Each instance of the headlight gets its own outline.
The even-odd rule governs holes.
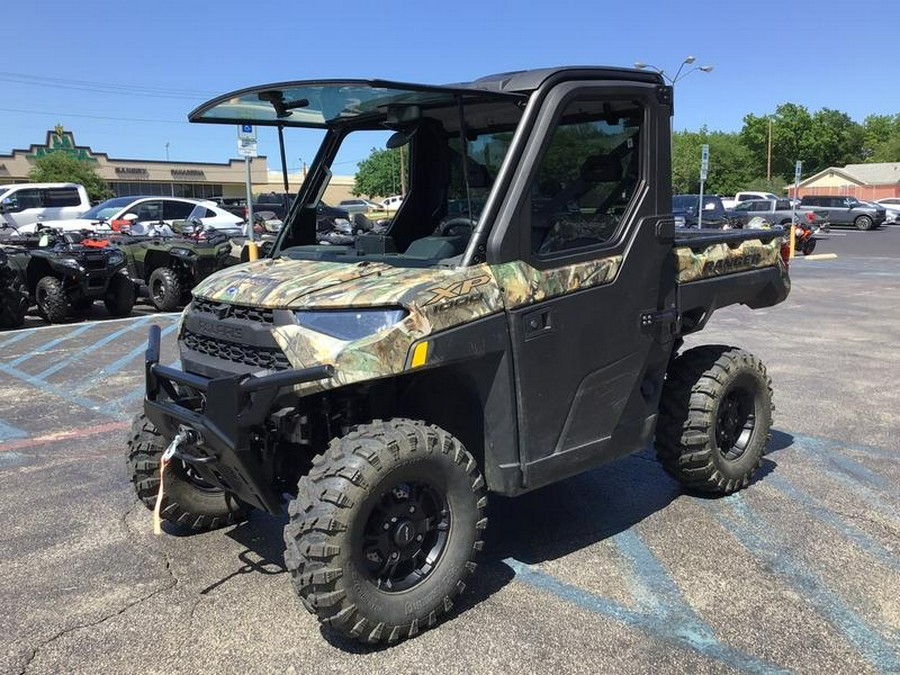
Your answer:
[[[82,269],[80,262],[74,258],[68,257],[62,257],[58,259],[59,264],[77,269]]]
[[[124,263],[125,259],[124,253],[117,250],[113,250],[110,254],[108,261],[108,265],[112,267],[118,266]]]
[[[170,249],[170,254],[181,257],[189,257],[194,253],[190,250],[185,248],[174,247]]]
[[[346,341],[351,341],[360,339],[391,327],[404,319],[408,313],[404,308],[379,308],[371,309],[321,311],[296,311],[295,315],[299,324],[304,327]]]

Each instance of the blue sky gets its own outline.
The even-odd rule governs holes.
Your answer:
[[[235,128],[187,124],[186,113],[209,97],[248,85],[285,80],[331,77],[372,77],[434,83],[461,81],[494,72],[567,64],[631,65],[639,59],[673,72],[688,54],[715,67],[713,73],[694,72],[677,85],[675,128],[739,130],[744,113],[770,113],[780,102],[841,109],[859,122],[871,113],[899,113],[900,2],[864,0],[853,2],[792,0],[745,2],[607,2],[591,0],[541,2],[431,1],[252,2],[172,0],[102,2],[95,0],[12,0],[4,4],[4,51],[9,56],[0,67],[0,154],[43,141],[47,130],[58,123],[75,132],[76,141],[116,158],[165,159],[184,161],[224,161],[235,156]],[[318,136],[289,131],[286,135],[289,168],[312,159]],[[260,153],[268,155],[270,168],[279,167],[276,135],[271,130],[260,130]]]

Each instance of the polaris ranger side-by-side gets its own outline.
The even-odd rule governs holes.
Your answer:
[[[683,336],[702,329],[716,308],[739,303],[755,308],[777,305],[790,291],[781,231],[676,231],[671,213],[670,140],[672,92],[659,75],[619,68],[572,67],[500,74],[449,87],[357,80],[292,82],[248,88],[214,99],[191,113],[191,121],[323,129],[322,147],[268,257],[214,273],[195,288],[178,334],[182,370],[159,364],[159,329],[152,329],[146,359],[146,399],[128,441],[128,466],[139,498],[165,520],[201,531],[238,522],[253,508],[281,514],[289,497],[285,561],[305,607],[334,630],[367,642],[396,641],[433,626],[462,592],[483,544],[488,494],[519,495],[644,448],[653,441],[664,468],[691,489],[726,495],[747,485],[760,463],[773,418],[770,381],[760,360],[735,346],[711,345],[680,352]],[[356,132],[393,132],[386,145],[409,148],[408,190],[386,234],[363,233],[346,246],[316,244],[316,212],[342,144]]]

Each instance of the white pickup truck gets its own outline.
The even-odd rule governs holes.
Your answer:
[[[746,191],[742,192],[739,192],[731,199],[722,198],[722,204],[727,209],[731,209],[740,203],[749,200],[775,200],[779,199],[775,194],[767,192],[753,191]]]
[[[14,184],[0,185],[0,228],[7,227],[16,229],[42,221],[77,218],[92,207],[86,190],[82,185],[74,183],[22,183]]]

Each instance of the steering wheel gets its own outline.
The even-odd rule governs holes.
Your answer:
[[[456,216],[445,219],[438,225],[438,236],[444,237],[451,236],[471,236],[477,224],[477,220],[464,216]],[[454,230],[463,229],[467,230],[463,232],[454,232]]]

